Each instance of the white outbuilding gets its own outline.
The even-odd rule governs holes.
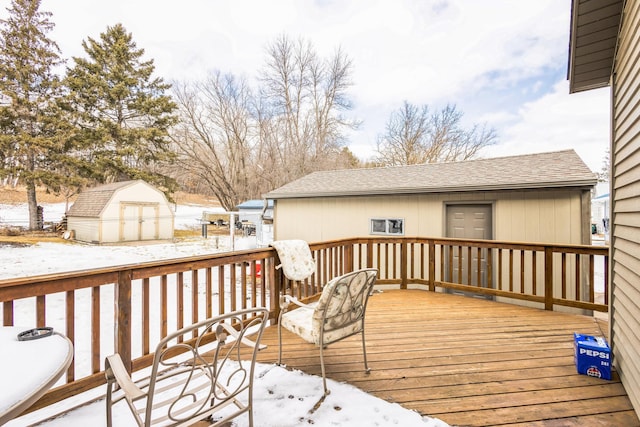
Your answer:
[[[76,240],[94,243],[112,243],[132,241],[157,240],[172,239],[174,232],[174,214],[170,204],[162,192],[144,181],[140,180],[134,180],[108,184],[86,189],[82,191],[67,213],[67,228]]]

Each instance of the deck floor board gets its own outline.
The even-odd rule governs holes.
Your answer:
[[[356,336],[330,346],[325,351],[327,377],[348,383],[388,401],[397,403],[426,415],[439,418],[453,426],[616,426],[640,426],[639,422],[616,372],[611,381],[576,374],[573,356],[573,332],[607,337],[608,327],[606,322],[590,316],[553,312],[461,296],[415,290],[385,290],[370,297],[366,320],[367,353],[371,374],[364,372],[360,337]],[[316,347],[283,330],[283,361],[287,366],[320,376],[319,354]],[[259,353],[259,361],[267,363],[277,360],[278,343],[276,327],[268,327],[262,340],[269,348]]]

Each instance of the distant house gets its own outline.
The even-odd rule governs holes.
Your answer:
[[[239,212],[239,221],[250,221],[255,222],[260,219],[264,216],[268,216],[272,212],[273,208],[273,200],[266,201],[267,205],[265,207],[265,200],[259,199],[255,199],[246,201],[236,206],[236,210]]]
[[[609,206],[610,202],[609,197],[609,193],[605,193],[597,196],[592,199],[592,233],[607,234],[609,230]]]
[[[267,193],[266,197],[274,200],[274,239],[300,238],[311,242],[374,235],[472,238],[535,242],[581,244],[591,244],[591,190],[597,181],[596,177],[573,150],[458,162],[379,168],[315,172]]]
[[[609,305],[609,323],[613,361],[636,413],[640,417],[640,99],[640,0],[572,0],[571,36],[569,54],[569,84],[571,93],[602,87],[611,86],[611,140],[609,212],[610,224]]]
[[[86,189],[81,192],[67,214],[67,229],[73,233],[76,240],[94,243],[109,243],[173,238],[174,226],[174,214],[164,194],[154,187],[141,180],[108,184]]]
[[[255,231],[258,246],[267,246],[273,239],[273,200],[254,199],[246,201],[236,206],[238,213],[239,219],[245,229],[249,226]]]

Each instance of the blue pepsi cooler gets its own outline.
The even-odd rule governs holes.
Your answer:
[[[578,373],[594,377],[611,380],[611,352],[609,346],[604,338],[574,333],[574,359]]]

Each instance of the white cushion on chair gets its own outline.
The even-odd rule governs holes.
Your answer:
[[[278,253],[283,271],[287,279],[300,281],[308,278],[315,272],[316,266],[307,242],[303,240],[281,240],[270,243]]]
[[[300,336],[303,339],[308,342],[318,345],[319,341],[319,330],[313,328],[312,315],[315,311],[307,308],[297,308],[282,315],[281,322],[281,326]],[[308,306],[316,307],[317,302],[312,303]]]

